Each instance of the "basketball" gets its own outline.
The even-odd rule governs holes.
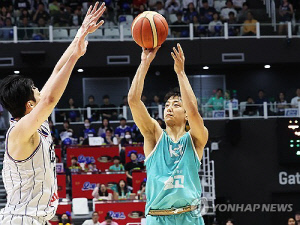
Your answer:
[[[165,18],[160,14],[156,12],[150,11],[145,11],[137,16],[133,21],[131,26],[131,30],[132,36],[135,42],[140,46],[144,48],[151,49],[161,45],[166,39],[168,35],[168,24]]]

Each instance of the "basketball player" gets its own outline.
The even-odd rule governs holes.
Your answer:
[[[98,8],[99,3],[96,3],[94,7],[90,7],[80,29],[72,42],[60,59],[54,69],[52,74],[41,91],[38,90],[31,79],[22,77],[17,75],[12,75],[3,79],[0,86],[1,103],[11,114],[14,118],[11,123],[6,135],[6,141],[2,175],[4,184],[7,194],[7,203],[0,213],[0,225],[43,225],[55,215],[58,204],[57,186],[55,162],[55,154],[52,142],[49,126],[47,119],[60,99],[66,87],[72,71],[79,58],[85,54],[87,46],[86,36],[96,30],[105,22],[96,23],[105,10],[104,3]]]
[[[176,93],[170,94],[165,104],[164,115],[164,119],[166,123],[166,129],[162,130],[157,121],[150,117],[145,106],[141,100],[145,77],[151,62],[154,59],[159,47],[152,50],[148,50],[144,49],[141,56],[141,62],[132,83],[128,96],[128,100],[133,116],[134,120],[144,137],[144,152],[146,157],[145,162],[147,170],[147,180],[146,191],[147,201],[146,205],[147,225],[161,224],[166,225],[204,224],[203,218],[194,211],[198,206],[192,202],[199,202],[201,195],[201,187],[198,173],[203,155],[203,150],[208,138],[208,132],[204,125],[203,120],[198,111],[196,98],[184,70],[184,64],[185,58],[181,46],[178,44],[171,54],[174,60],[174,68],[178,78],[181,93]],[[190,127],[190,132],[184,131],[188,120]]]

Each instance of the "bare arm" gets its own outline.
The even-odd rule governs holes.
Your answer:
[[[82,30],[86,29],[90,24],[89,23],[90,20],[92,16],[96,16],[100,18],[101,16],[104,12],[106,8],[104,4],[104,3],[101,5],[97,11],[96,10],[99,4],[98,2],[94,6],[93,10],[91,5],[90,7],[82,24],[82,25],[79,30],[78,33],[74,39],[64,53],[57,63],[50,77],[44,86],[41,91],[41,95],[43,95],[47,90],[51,83],[57,75],[58,73],[65,64],[73,52],[75,48],[78,41],[78,36]],[[93,33],[100,26],[104,23],[104,21],[100,21],[98,25],[89,30],[89,33]]]
[[[181,46],[177,44],[178,51],[173,47],[174,54],[173,51],[171,54],[174,60],[174,69],[177,75],[179,83],[184,109],[185,109],[187,114],[190,127],[190,133],[193,139],[198,155],[201,161],[203,153],[203,149],[207,143],[208,137],[208,131],[204,125],[203,119],[199,113],[198,110],[197,100],[187,77],[184,70],[184,64],[185,58]]]
[[[159,125],[157,121],[152,118],[149,114],[144,104],[141,100],[141,97],[144,86],[145,77],[149,68],[150,64],[154,58],[159,48],[159,46],[153,50],[145,50],[144,48],[141,58],[141,63],[137,70],[136,74],[132,82],[132,84],[128,94],[128,101],[133,117],[134,121],[139,128],[141,132],[145,139],[145,147],[144,149],[146,157],[149,154],[155,145],[155,143],[158,139],[161,134],[162,130]]]
[[[60,70],[57,75],[51,78],[51,82],[48,83],[47,90],[41,97],[39,103],[35,107],[29,102],[25,107],[33,109],[26,116],[22,117],[19,121],[15,126],[10,135],[9,143],[18,146],[22,145],[22,147],[16,147],[14,151],[10,153],[14,159],[19,160],[27,159],[26,158],[31,155],[33,147],[36,147],[40,136],[37,135],[37,130],[41,125],[49,116],[58,102],[62,95],[66,87],[70,77],[72,71],[75,65],[79,58],[85,54],[88,42],[84,40],[89,32],[99,26],[99,24],[96,24],[98,17],[94,17],[90,17],[85,28],[81,32],[76,45],[72,53],[68,58],[66,62]]]

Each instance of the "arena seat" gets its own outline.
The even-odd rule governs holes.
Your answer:
[[[72,201],[72,211],[74,215],[87,215],[89,214],[88,199],[86,198],[73,198]]]

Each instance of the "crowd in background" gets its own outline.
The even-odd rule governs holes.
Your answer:
[[[219,36],[224,34],[223,23],[228,22],[228,35],[231,36],[243,35],[247,36],[256,35],[256,21],[255,16],[250,6],[251,1],[241,0],[231,0],[215,1],[220,2],[218,5],[212,0],[119,0],[115,1],[109,0],[105,0],[107,9],[102,18],[106,21],[104,26],[116,26],[121,23],[130,27],[132,21],[134,17],[143,12],[149,10],[155,11],[164,16],[170,25],[178,25],[171,28],[171,32],[174,37],[189,37],[189,28],[187,24],[192,23],[194,27],[194,36]],[[21,28],[36,28],[34,29],[20,29],[18,32],[18,39],[23,40],[43,40],[49,38],[49,30],[42,28],[51,25],[58,27],[76,27],[80,26],[83,20],[89,6],[96,2],[89,0],[16,0],[12,1],[4,0],[0,2],[0,27],[7,29],[1,29],[0,36],[0,40],[13,40],[13,26],[15,25]],[[292,21],[294,13],[293,5],[286,0],[281,0],[279,8],[279,34],[286,33],[286,22]],[[129,19],[123,15],[132,15],[131,19]]]

